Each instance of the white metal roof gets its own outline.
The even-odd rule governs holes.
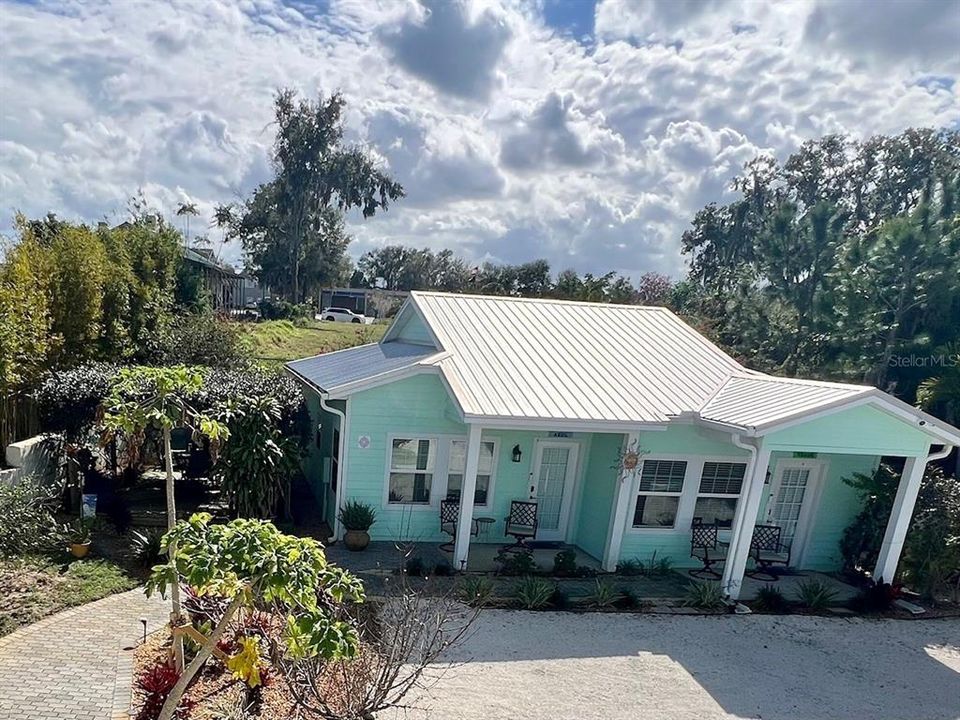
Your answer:
[[[810,415],[868,401],[918,426],[943,441],[960,444],[960,430],[872,387],[776,377],[747,370],[665,308],[423,292],[412,293],[382,342],[292,362],[286,367],[332,397],[346,397],[351,393],[418,372],[440,372],[463,419],[495,424],[541,424],[558,428],[577,425],[611,429],[663,424],[678,418],[693,418],[738,429],[755,436]]]
[[[744,368],[664,308],[417,292],[410,299],[449,356],[439,364],[466,417],[473,417],[636,423],[663,423],[682,411],[697,408],[728,375]]]
[[[708,399],[698,411],[702,418],[717,422],[751,428],[768,425],[777,421],[859,396],[869,395],[874,389],[868,386],[862,386],[794,379],[757,374],[750,375],[740,374],[730,376],[713,396]]]
[[[343,391],[353,384],[414,368],[422,361],[438,355],[437,350],[430,347],[399,342],[369,344],[286,363],[287,368],[319,389],[335,395]]]

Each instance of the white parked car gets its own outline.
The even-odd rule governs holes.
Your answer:
[[[374,318],[370,318],[346,308],[334,307],[328,307],[317,315],[317,319],[335,322],[342,322],[358,324],[371,324]]]

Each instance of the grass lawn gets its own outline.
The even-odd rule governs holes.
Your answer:
[[[273,320],[254,323],[246,322],[239,325],[242,343],[255,358],[266,361],[283,362],[378,341],[387,329],[387,322],[367,326],[321,321],[305,321],[296,323],[285,320]]]
[[[136,587],[140,582],[120,566],[109,560],[100,558],[77,560],[66,557],[59,559],[41,556],[30,556],[0,561],[0,637],[20,627],[67,608],[79,605]]]

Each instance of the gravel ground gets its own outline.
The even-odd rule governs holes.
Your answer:
[[[849,718],[877,720],[957,720],[960,716],[960,619],[912,621],[843,619],[791,616],[718,617],[548,613],[489,610],[482,615],[471,638],[449,660],[466,663],[453,666],[429,693],[410,699],[416,708],[390,716],[412,720],[608,720],[648,718],[660,720],[705,720],[760,717],[766,720],[806,720]]]

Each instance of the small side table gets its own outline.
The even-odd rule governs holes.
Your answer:
[[[473,520],[477,523],[477,529],[478,535],[486,535],[491,527],[496,522],[495,518],[489,517],[478,517]]]

